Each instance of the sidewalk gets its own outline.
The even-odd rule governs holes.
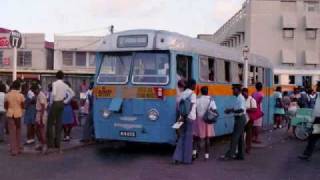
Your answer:
[[[262,143],[260,144],[252,144],[253,149],[254,148],[264,148],[271,147],[275,144],[279,143],[284,142],[289,139],[288,138],[288,134],[286,132],[286,128],[282,129],[273,130],[273,129],[264,130],[261,136]],[[82,143],[80,142],[82,134],[82,127],[76,126],[78,127],[73,128],[72,133],[72,139],[68,142],[61,142],[62,150],[63,152],[83,147],[89,145],[89,144]],[[221,146],[225,146],[229,144],[230,143],[229,136],[225,136],[227,137],[221,137],[215,138],[215,141]],[[24,151],[22,151],[26,154],[39,154],[39,152],[35,150],[35,145],[24,145]],[[6,138],[5,143],[0,143],[0,153],[7,152],[9,148],[8,145],[8,141]],[[21,143],[24,143],[26,139],[26,129],[24,125],[22,135],[23,142]],[[58,149],[57,151],[50,151],[49,154],[52,153],[58,153]],[[116,145],[117,143],[116,144],[112,143],[112,145]]]
[[[72,138],[69,142],[65,142],[61,141],[61,143],[62,151],[66,151],[76,149],[87,145],[89,144],[82,143],[80,142],[82,135],[82,127],[81,127],[78,126],[73,128],[71,134]],[[23,149],[23,153],[28,154],[39,154],[40,152],[35,150],[35,144],[33,145],[23,145],[24,150]],[[2,152],[2,153],[9,150],[8,137],[7,135],[4,143],[0,143],[0,152]],[[26,140],[26,130],[25,125],[21,125],[23,126],[22,133],[22,145]],[[52,153],[57,153],[58,151],[58,150],[56,151],[50,151],[49,154]]]

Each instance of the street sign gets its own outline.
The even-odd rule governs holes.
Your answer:
[[[11,31],[9,39],[11,47],[15,47],[20,48],[22,43],[22,37],[21,33],[16,30],[12,30],[14,31]]]

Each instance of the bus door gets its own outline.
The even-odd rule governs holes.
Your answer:
[[[177,65],[176,66],[177,76],[177,80],[183,79],[187,80],[192,78],[192,56],[181,55],[177,55],[176,57],[176,61]]]

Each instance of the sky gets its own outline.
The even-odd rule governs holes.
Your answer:
[[[47,40],[53,41],[54,34],[59,35],[107,35],[109,25],[114,25],[115,31],[119,31],[133,29],[152,29],[167,30],[177,32],[194,37],[198,34],[202,34],[213,33],[240,9],[244,0],[0,0],[0,27],[11,29],[16,29],[24,33],[45,33]]]

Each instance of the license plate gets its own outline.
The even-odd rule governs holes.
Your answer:
[[[120,131],[120,136],[123,137],[136,137],[136,132],[132,131]]]

